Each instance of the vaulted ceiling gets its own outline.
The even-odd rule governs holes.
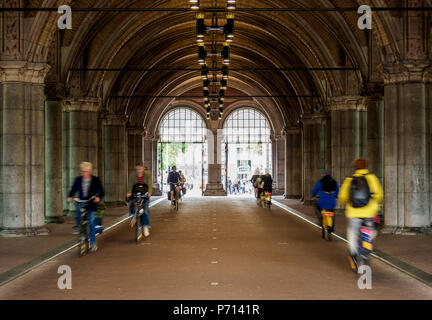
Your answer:
[[[237,11],[235,15],[235,37],[231,47],[231,69],[271,67],[277,70],[242,70],[230,72],[227,95],[315,95],[319,98],[294,98],[290,97],[227,99],[227,108],[231,102],[238,105],[240,100],[247,104],[252,102],[278,117],[281,126],[296,122],[300,114],[308,113],[313,105],[319,102],[323,105],[331,96],[359,94],[364,83],[382,81],[382,75],[377,71],[382,62],[397,59],[400,50],[397,45],[400,28],[397,24],[397,13],[377,13],[374,17],[374,29],[370,32],[357,28],[357,21],[360,15],[356,11],[252,12]],[[138,98],[128,99],[115,96],[154,95],[184,95],[183,101],[189,100],[202,105],[202,100],[186,97],[199,93],[202,86],[200,72],[191,70],[161,71],[131,71],[126,68],[163,68],[198,69],[195,26],[196,12],[155,11],[151,12],[89,11],[73,11],[73,30],[56,31],[57,13],[29,13],[28,17],[46,24],[41,32],[33,31],[30,37],[33,59],[46,59],[48,63],[57,65],[52,70],[49,79],[65,82],[69,96],[100,96],[108,112],[127,115],[131,123],[140,124],[145,123],[152,113],[162,113],[175,99]],[[381,7],[402,5],[396,0],[237,0],[237,8],[356,8],[364,4]],[[189,0],[77,0],[73,1],[37,0],[28,0],[26,5],[30,7],[55,7],[61,4],[68,4],[73,8],[189,8]],[[308,70],[286,71],[276,69],[290,67],[312,67],[316,68],[355,67],[358,71],[312,71]],[[201,0],[201,8],[224,8],[227,2],[223,0]],[[114,68],[118,71],[72,71],[71,68]],[[219,25],[223,25],[226,13],[218,13]],[[211,13],[206,13],[206,23],[211,25]],[[206,39],[206,45],[210,47],[210,39]]]

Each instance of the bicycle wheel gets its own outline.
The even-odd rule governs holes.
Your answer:
[[[322,239],[325,239],[325,234],[327,226],[326,220],[326,216],[322,211],[321,216],[321,225],[322,235]]]
[[[86,254],[87,248],[87,244],[85,238],[80,236],[78,243],[78,256],[81,257]]]
[[[142,229],[142,225],[141,227],[142,222],[141,221],[141,217],[137,215],[136,219],[137,219],[135,226],[135,230],[136,232],[135,236],[136,244],[138,244],[141,240],[143,238]]]
[[[88,249],[88,241],[86,224],[85,223],[81,223],[80,228],[80,232],[78,244],[78,253],[79,257],[85,255]]]

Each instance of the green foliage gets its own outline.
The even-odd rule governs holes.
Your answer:
[[[184,143],[159,143],[157,148],[158,152],[158,173],[162,170],[167,168],[167,166],[172,166],[176,165],[176,160],[179,153],[186,153],[190,144]]]
[[[259,144],[251,144],[247,147],[251,149],[252,154],[259,155],[257,156],[262,156],[263,154],[263,144],[261,143],[257,143]]]

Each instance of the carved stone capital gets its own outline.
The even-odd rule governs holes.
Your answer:
[[[301,132],[301,128],[296,126],[291,126],[293,127],[286,127],[283,129],[284,133],[285,136],[289,135],[300,134]]]
[[[334,97],[330,99],[329,108],[330,111],[365,111],[367,110],[366,105],[366,97],[360,96],[342,96],[338,97]]]
[[[284,135],[282,134],[271,134],[270,139],[271,141],[276,142],[280,141],[284,139]]]
[[[62,101],[63,111],[66,112],[78,112],[76,111],[85,112],[97,112],[100,110],[101,106],[101,100],[98,98],[91,98],[87,97],[85,98],[73,98],[65,99]]]
[[[401,83],[412,82],[432,82],[432,77],[431,73],[432,61],[430,60],[405,60],[383,65],[384,71],[384,83],[387,84]]]
[[[42,63],[32,63],[25,61],[0,61],[0,82],[20,82],[36,84],[44,84],[45,78],[49,70],[49,65]]]
[[[104,116],[103,121],[103,125],[106,126],[117,126],[119,127],[126,126],[127,118],[125,115],[108,114]]]
[[[145,135],[145,131],[143,127],[128,127],[127,130],[128,135],[136,135],[143,136]]]
[[[303,125],[309,125],[324,124],[327,122],[328,118],[328,116],[324,114],[313,114],[309,115],[304,115],[301,119],[301,123],[302,121]]]

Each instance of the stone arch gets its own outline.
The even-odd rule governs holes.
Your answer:
[[[166,106],[159,112],[153,112],[153,116],[147,119],[148,120],[144,123],[144,127],[146,131],[151,132],[154,136],[158,136],[159,132],[158,132],[162,121],[165,117],[168,114],[172,111],[178,108],[185,108],[191,110],[199,115],[208,129],[208,122],[205,118],[205,114],[199,104],[195,102],[186,100],[177,100],[170,103]]]

